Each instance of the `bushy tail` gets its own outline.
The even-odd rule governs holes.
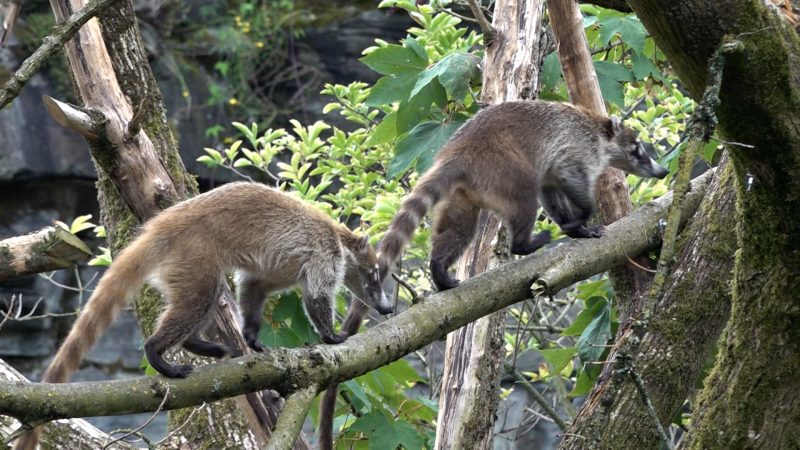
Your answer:
[[[112,265],[101,279],[94,292],[83,309],[70,332],[43,376],[42,382],[53,383],[63,383],[68,381],[70,377],[77,369],[85,354],[89,351],[105,329],[112,323],[118,312],[127,305],[132,292],[142,284],[144,278],[152,267],[156,254],[149,243],[141,239],[137,239],[116,258]],[[37,428],[21,436],[15,443],[14,450],[35,450],[41,426]]]
[[[459,175],[459,171],[455,168],[453,163],[447,164],[438,163],[421,178],[411,193],[404,200],[399,211],[393,219],[386,234],[378,245],[378,250],[382,272],[384,277],[388,274],[388,270],[399,260],[406,245],[411,239],[415,231],[427,212],[437,204],[443,197],[447,195],[454,185]]]
[[[326,390],[320,402],[319,415],[319,450],[333,450],[333,433],[332,426],[338,388],[338,384],[332,384]],[[368,310],[367,304],[357,299],[353,299],[341,328],[342,332],[346,333],[348,337],[357,333],[364,316]]]

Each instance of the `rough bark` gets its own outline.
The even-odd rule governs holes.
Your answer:
[[[693,388],[704,364],[726,321],[730,308],[730,281],[736,244],[734,211],[735,207],[734,175],[731,164],[726,163],[718,171],[700,208],[683,233],[673,266],[674,270],[655,306],[654,314],[643,333],[632,325],[622,330],[608,360],[630,358],[631,347],[635,354],[634,367],[645,383],[645,389],[662,424],[668,424]],[[611,364],[604,372],[562,441],[560,449],[622,448],[657,449],[661,443],[654,421],[645,409],[642,397],[629,376],[618,371],[620,364]]]
[[[109,16],[104,40],[96,20],[89,21],[65,47],[72,73],[86,112],[105,125],[96,139],[89,140],[92,156],[98,169],[98,185],[102,219],[108,231],[112,249],[116,251],[123,247],[134,233],[136,225],[196,190],[193,179],[186,173],[178,155],[176,141],[166,124],[163,105],[136,27],[130,2],[123,2]],[[243,447],[255,447],[266,441],[269,432],[268,413],[257,394],[205,406],[204,414],[196,414],[175,438],[181,441],[225,446],[232,441]],[[160,298],[151,291],[136,300],[135,305],[145,335],[149,335],[161,308]],[[230,310],[235,304],[229,292],[222,300],[217,319],[230,330],[237,330],[235,314]],[[83,5],[81,1],[52,0],[51,4],[59,22]],[[173,424],[182,424],[189,412],[180,412],[170,416]],[[107,46],[116,51],[113,60],[106,50]],[[178,358],[186,359],[189,355],[179,355]],[[235,336],[225,342],[235,341]]]
[[[726,139],[755,146],[750,148],[733,145],[730,152],[735,174],[737,198],[736,217],[738,250],[735,261],[731,316],[714,370],[706,382],[693,423],[693,448],[713,449],[750,448],[795,448],[800,430],[800,330],[796,325],[800,317],[796,294],[800,286],[800,246],[797,213],[800,209],[800,88],[800,42],[794,29],[787,24],[780,12],[764,2],[748,0],[694,0],[679,2],[664,0],[630,0],[629,3],[668,58],[684,85],[696,99],[705,87],[708,59],[726,36],[739,42],[742,48],[727,57],[717,113],[721,130]]]
[[[41,444],[42,450],[65,448],[77,450],[95,450],[102,447],[112,440],[109,436],[82,419],[63,419],[48,423],[45,428]],[[4,361],[0,360],[0,380],[15,382],[27,382],[28,380]],[[10,417],[0,415],[0,436],[8,436],[19,428],[20,422]],[[132,449],[136,447],[120,442],[106,448],[113,450]]]
[[[671,202],[669,194],[640,208],[632,214],[610,226],[604,239],[576,240],[507,264],[467,281],[457,288],[426,297],[403,313],[363,333],[350,337],[345,343],[333,346],[323,345],[290,349],[282,348],[197,368],[190,377],[183,379],[168,379],[158,376],[113,381],[58,384],[0,382],[0,414],[11,415],[28,423],[77,416],[112,415],[155,410],[161,405],[168,388],[169,393],[162,409],[169,410],[191,406],[266,388],[273,388],[285,395],[313,386],[324,386],[353,378],[397,359],[470,322],[531,296],[547,295],[625,261],[627,255],[635,255],[655,247],[660,242],[658,221],[664,217]],[[704,176],[693,183],[692,191],[684,204],[684,221],[693,215],[705,192],[710,177]]]
[[[77,263],[87,260],[92,257],[92,252],[86,244],[73,234],[59,227],[46,227],[38,231],[24,236],[10,238],[0,241],[0,282],[16,277],[72,267]]]
[[[475,321],[447,336],[435,449],[461,448],[492,449],[493,430],[499,399],[500,378],[503,373],[505,312],[501,311]],[[543,34],[543,2],[536,0],[502,0],[495,5],[492,37],[484,60],[482,103],[494,104],[506,101],[534,98],[537,91],[538,75],[544,55],[540,41]],[[508,260],[508,242],[497,243],[505,257],[492,258],[493,241],[500,227],[500,221],[496,215],[483,211],[475,240],[459,262],[456,276],[463,280],[479,274]]]
[[[558,46],[558,53],[571,102],[602,115],[607,114],[584,31],[582,15],[578,4],[571,0],[551,2],[548,5],[549,16]],[[601,222],[605,225],[613,222],[630,213],[632,209],[625,174],[622,170],[609,167],[597,181],[595,197]],[[627,264],[610,272],[610,276],[617,301],[621,323],[625,323],[637,313],[638,300],[647,289],[650,283],[650,275],[631,264]]]

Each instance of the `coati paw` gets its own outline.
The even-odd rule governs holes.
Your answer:
[[[347,339],[347,336],[344,332],[339,334],[321,335],[320,338],[323,343],[328,344],[339,344],[343,342]]]
[[[585,237],[594,238],[599,238],[603,236],[605,229],[605,227],[601,225],[597,225],[595,226],[591,226],[585,227],[587,236]]]
[[[451,289],[456,287],[460,284],[459,280],[449,277],[445,277],[441,279],[434,277],[434,283],[438,291],[443,291]]]
[[[246,338],[246,340],[248,347],[257,352],[262,352],[266,350],[266,347],[259,341],[255,338]]]
[[[175,366],[168,366],[162,374],[163,375],[169,378],[186,378],[190,374],[191,374],[194,368],[192,365],[179,365]]]

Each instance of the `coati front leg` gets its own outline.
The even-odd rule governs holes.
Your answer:
[[[431,274],[434,284],[440,292],[458,286],[459,281],[450,276],[448,269],[459,258],[471,241],[475,232],[480,209],[475,205],[460,191],[456,191],[447,201],[441,204],[436,209],[433,233],[431,240],[432,244],[431,260],[430,265]]]
[[[145,354],[151,366],[164,376],[172,378],[185,378],[194,370],[192,365],[171,365],[163,358],[163,354],[170,348],[191,338],[206,325],[209,316],[220,293],[223,280],[216,276],[201,277],[196,274],[189,276],[178,273],[169,273],[165,278],[173,281],[168,284],[165,294],[168,305],[166,310],[160,318],[155,331],[144,343]],[[190,341],[190,346],[198,341]]]
[[[267,281],[259,278],[251,274],[243,274],[242,278],[239,284],[239,300],[242,312],[244,322],[243,331],[243,336],[248,346],[259,353],[267,348],[258,340],[263,314],[264,306],[269,288]]]
[[[316,258],[311,258],[304,268],[303,281],[304,288],[303,303],[307,316],[319,335],[322,342],[328,344],[337,344],[345,341],[348,336],[346,331],[340,334],[334,334],[334,307],[335,294],[343,277],[340,271],[344,271],[344,264],[340,261],[336,261],[330,258],[330,253]]]

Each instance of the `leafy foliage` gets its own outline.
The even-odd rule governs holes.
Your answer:
[[[308,125],[292,120],[289,128],[264,129],[257,124],[233,123],[240,136],[223,149],[208,149],[198,160],[212,167],[234,171],[245,177],[265,179],[279,188],[315,204],[334,218],[354,226],[358,221],[374,243],[382,237],[405,195],[430,165],[441,146],[478,108],[482,36],[463,27],[458,18],[442,11],[442,5],[417,5],[412,1],[386,0],[380,5],[406,11],[417,23],[399,44],[376,40],[376,45],[365,50],[361,62],[383,76],[372,86],[358,81],[347,85],[326,85],[323,93],[333,98],[322,111],[346,118],[350,126],[344,130],[321,121]],[[595,65],[603,93],[614,112],[627,115],[627,121],[667,164],[679,151],[680,132],[694,105],[675,84],[664,59],[636,17],[584,4],[586,34],[596,59]],[[566,406],[568,397],[585,395],[597,379],[617,327],[615,299],[606,276],[578,284],[553,303],[528,307],[527,301],[509,311],[517,330],[509,329],[504,336],[510,364],[515,365],[518,355],[536,355],[542,359],[537,369],[521,372],[531,382],[543,382],[555,387]],[[437,402],[407,390],[430,380],[421,377],[405,359],[342,384],[334,427],[339,433],[338,448],[432,448]],[[266,345],[295,346],[318,341],[304,314],[297,293],[289,292],[270,300],[261,339]],[[424,227],[416,233],[404,260],[404,277],[419,293],[432,289],[421,266],[428,254],[428,230]],[[557,55],[547,55],[541,77],[543,98],[567,100]],[[641,181],[631,177],[632,198],[637,205],[666,193],[667,181]],[[548,228],[559,238],[558,227],[546,220],[537,224],[537,230]],[[338,298],[337,312],[345,313],[344,298]],[[408,294],[400,289],[397,296],[408,300]],[[503,399],[511,389],[503,389]]]

